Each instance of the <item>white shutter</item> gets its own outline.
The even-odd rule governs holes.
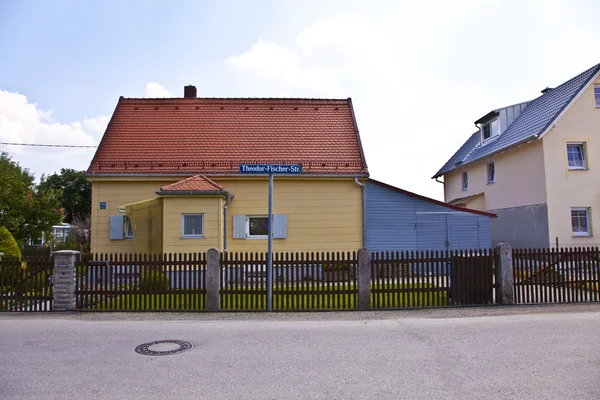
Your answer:
[[[287,236],[287,216],[285,215],[274,215],[273,218],[273,238],[277,239],[286,238]]]
[[[233,238],[246,238],[246,216],[244,215],[233,215]]]
[[[110,216],[109,225],[110,234],[109,238],[112,240],[123,240],[124,236],[123,229],[123,216]]]

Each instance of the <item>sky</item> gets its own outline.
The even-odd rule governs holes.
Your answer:
[[[255,97],[352,98],[360,134],[371,178],[443,201],[443,185],[430,179],[475,130],[474,121],[493,109],[537,98],[544,87],[554,87],[600,62],[597,40],[600,2],[590,0],[418,1],[284,0],[158,1],[0,0],[0,142],[97,146],[120,97],[183,97],[183,85],[195,84],[199,97]],[[87,169],[95,148],[24,147],[0,144],[1,149],[38,177],[66,168]]]

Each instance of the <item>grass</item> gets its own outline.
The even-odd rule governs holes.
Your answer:
[[[340,294],[318,293],[329,288],[319,285],[300,287],[293,287],[285,289],[285,293],[279,293],[283,289],[274,288],[273,305],[273,310],[320,310],[353,309],[357,308],[357,292],[355,285],[341,284],[334,289],[346,292]],[[127,294],[108,299],[96,306],[83,308],[106,310],[203,310],[205,306],[205,294]],[[417,284],[395,284],[381,285],[377,288],[385,293],[371,293],[371,308],[388,308],[438,306],[448,305],[447,291],[423,292],[412,292],[408,290],[418,289],[435,289],[436,285],[419,283]],[[262,289],[227,289],[233,293],[225,293],[221,295],[221,310],[266,310],[267,306],[266,288]],[[89,296],[84,302],[89,304],[95,297]],[[307,290],[315,291],[312,293],[293,293]]]

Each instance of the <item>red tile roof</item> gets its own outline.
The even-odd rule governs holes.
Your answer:
[[[259,164],[303,164],[303,174],[342,174],[355,175],[368,173],[350,99],[300,99],[196,98],[140,99],[121,97],[97,151],[87,172],[91,175],[98,174],[238,174],[240,163]]]
[[[185,192],[185,193],[194,192],[199,193],[204,192],[209,193],[222,192],[226,192],[225,188],[217,183],[202,175],[196,175],[191,177],[169,185],[162,187],[159,193],[164,194],[173,194]]]

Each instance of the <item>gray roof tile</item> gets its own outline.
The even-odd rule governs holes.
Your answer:
[[[465,165],[534,138],[544,132],[578,93],[583,89],[600,69],[600,63],[589,69],[532,101],[528,105],[513,123],[495,140],[481,147],[479,131],[474,133],[434,176],[436,178],[460,166]]]

